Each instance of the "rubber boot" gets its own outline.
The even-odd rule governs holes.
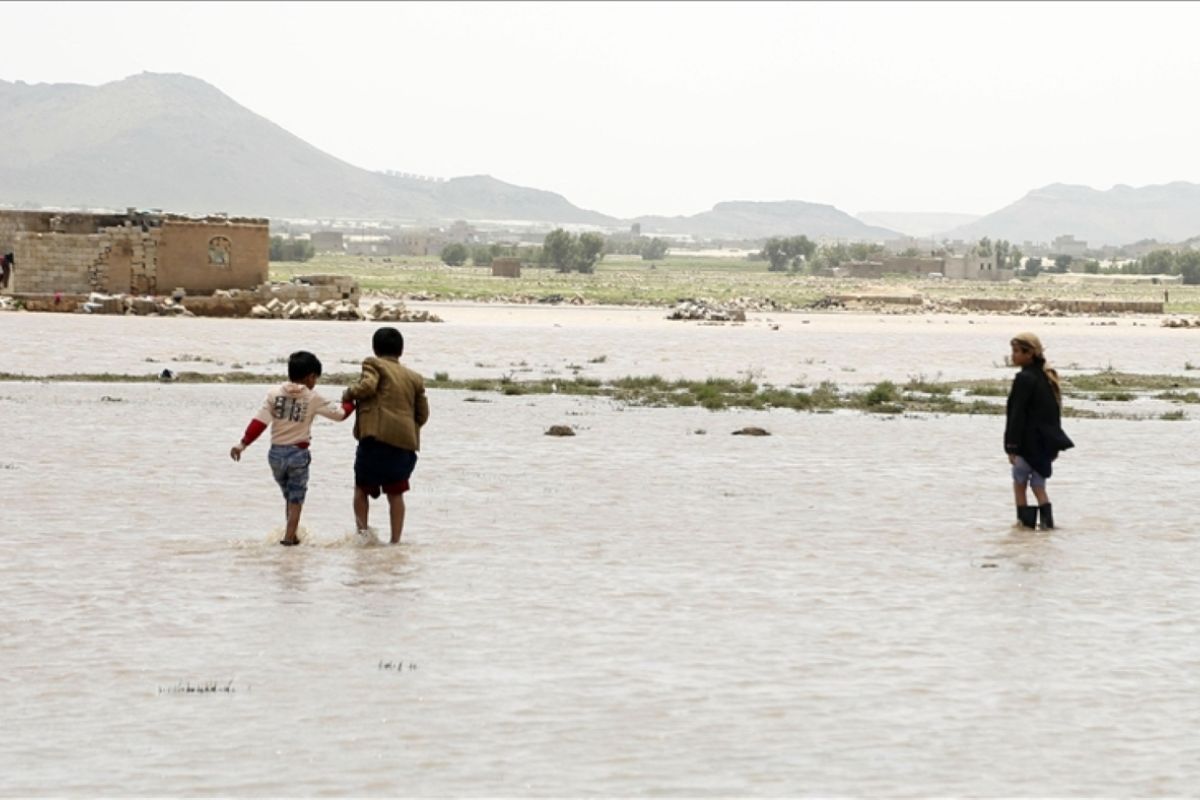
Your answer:
[[[1016,506],[1017,516],[1018,520],[1023,527],[1033,529],[1037,527],[1038,507],[1030,506]]]
[[[1036,511],[1040,516],[1040,523],[1039,527],[1044,530],[1049,530],[1054,528],[1054,523],[1052,509],[1052,504],[1048,503],[1036,507]]]

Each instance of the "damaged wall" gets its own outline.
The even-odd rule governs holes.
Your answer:
[[[220,289],[250,289],[268,280],[269,230],[266,219],[191,218],[174,215],[147,214],[131,210],[125,214],[97,214],[35,211],[0,211],[0,252],[14,253],[13,275],[7,291],[15,294],[64,293],[85,294],[91,292],[145,294],[167,294],[179,287],[190,293],[207,294]]]

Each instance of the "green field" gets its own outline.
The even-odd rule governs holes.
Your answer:
[[[701,298],[721,302],[741,298],[771,301],[783,309],[799,309],[830,295],[923,295],[939,301],[966,297],[1035,300],[1061,299],[1090,300],[1158,301],[1169,291],[1168,314],[1200,314],[1200,286],[1129,284],[1106,286],[1053,282],[1044,278],[1016,283],[998,282],[928,280],[897,276],[877,280],[812,277],[768,272],[766,263],[728,258],[670,256],[654,263],[627,256],[604,257],[592,274],[562,273],[546,268],[524,268],[520,278],[493,277],[488,267],[447,267],[436,257],[375,257],[321,254],[307,263],[271,262],[269,275],[273,281],[287,281],[298,275],[333,274],[355,277],[365,292],[377,292],[433,300],[463,300],[493,302],[521,302],[581,298],[584,302],[598,304],[667,306],[686,298]]]

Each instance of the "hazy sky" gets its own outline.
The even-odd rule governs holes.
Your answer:
[[[697,213],[722,200],[800,200],[833,204],[843,210],[991,212],[1048,183],[1145,185],[1180,180],[1200,182],[1200,46],[1200,4],[1168,2],[696,3],[53,3],[0,3],[0,77],[12,81],[100,84],[143,71],[187,73],[211,83],[238,102],[325,151],[358,166],[444,176],[486,173],[506,181],[559,192],[577,205],[620,216]]]

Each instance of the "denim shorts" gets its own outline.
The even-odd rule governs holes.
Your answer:
[[[279,486],[286,502],[300,504],[305,501],[311,461],[311,455],[308,449],[292,445],[271,445],[268,455],[268,461],[275,480]]]
[[[1023,485],[1027,484],[1035,488],[1044,488],[1046,484],[1046,479],[1038,473],[1021,457],[1017,456],[1015,461],[1012,466],[1012,477],[1015,484]]]

